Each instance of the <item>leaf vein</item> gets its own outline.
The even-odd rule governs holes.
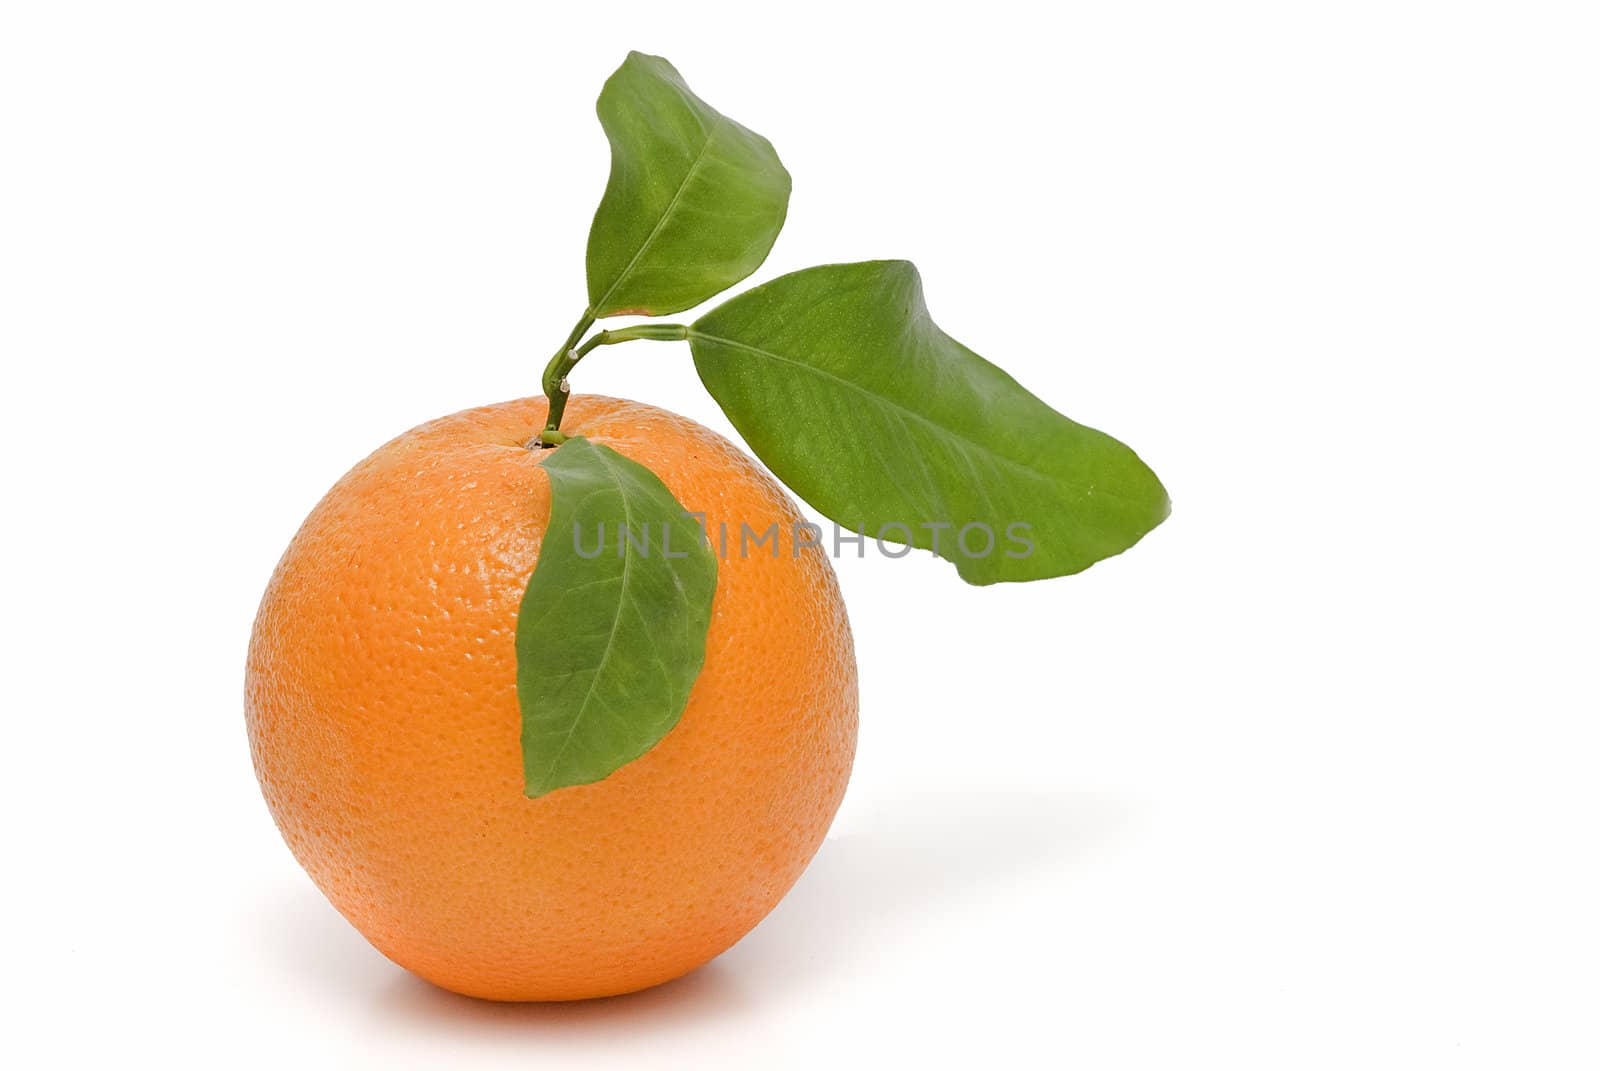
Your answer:
[[[690,329],[691,336],[755,354],[809,372],[818,377],[833,381],[861,395],[878,406],[910,417],[919,423],[943,433],[986,456],[992,457],[1047,483],[1060,482],[1060,478],[995,450],[961,433],[889,398],[871,391],[855,382],[816,366],[760,347]],[[1081,485],[1077,490],[1087,493]]]
[[[598,312],[606,307],[617,290],[628,277],[658,237],[701,168],[718,131],[727,120],[719,114],[707,131],[704,141],[670,201],[637,251],[599,300],[594,303],[594,310]]]
[[[577,728],[597,695],[596,686],[600,680],[615,648],[618,629],[623,616],[622,608],[626,606],[625,599],[633,556],[631,550],[624,553],[622,569],[620,575],[619,610],[613,617],[604,652],[595,668],[593,677],[563,740],[552,759],[542,782],[547,785],[571,743]],[[621,476],[603,452],[596,452],[596,456],[611,478],[618,491],[618,496],[627,526],[632,529],[633,513],[626,494],[621,493],[622,483]]]

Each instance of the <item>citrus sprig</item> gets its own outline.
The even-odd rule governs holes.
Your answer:
[[[792,181],[769,141],[705,104],[666,60],[633,52],[605,84],[596,107],[613,154],[608,183],[591,227],[587,253],[588,306],[544,371],[547,423],[529,447],[548,451],[555,507],[550,532],[524,598],[517,634],[528,795],[597,780],[651,748],[677,721],[697,674],[716,582],[709,549],[672,560],[619,537],[613,554],[587,558],[561,528],[571,513],[596,524],[669,531],[689,513],[644,466],[562,429],[572,370],[595,348],[633,340],[687,341],[701,381],[757,456],[796,494],[838,524],[935,552],[974,584],[1043,579],[1078,572],[1135,544],[1169,514],[1167,493],[1149,466],[1117,439],[1068,419],[937,326],[927,311],[915,266],[896,260],[826,265],[790,273],[733,298],[688,324],[660,323],[589,332],[601,318],[623,315],[663,316],[696,307],[759,269],[784,223]],[[1021,530],[1026,551],[996,552],[992,534]],[[550,602],[575,589],[604,595],[564,600],[559,624],[547,613]],[[961,536],[972,529],[991,534],[980,554]]]

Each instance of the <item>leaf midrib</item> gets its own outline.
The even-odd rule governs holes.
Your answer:
[[[633,555],[629,541],[621,538],[619,532],[619,543],[625,547],[617,601],[617,611],[614,615],[604,652],[595,668],[588,687],[575,715],[540,784],[541,792],[549,791],[548,785],[575,734],[576,729],[585,716],[594,697],[597,683],[601,678],[616,644],[618,630],[622,615],[622,608],[628,589],[628,582]],[[626,525],[630,531],[633,513],[619,475],[609,458],[601,451],[596,451],[594,456],[598,458],[609,475],[621,501]]]
[[[886,396],[872,391],[853,381],[809,363],[791,358],[760,347],[691,329],[690,336],[755,354],[803,370],[845,386],[883,407],[905,415],[952,438],[978,452],[1051,484],[1068,486],[1086,498],[1095,493],[1076,483],[1038,469],[997,451]],[[1111,498],[1132,501],[1129,497],[1099,488],[1099,493]]]
[[[698,172],[718,131],[726,121],[719,113],[707,130],[704,141],[670,201],[637,251],[606,291],[594,304],[594,311],[598,312],[609,304],[612,296],[628,277],[657,238],[677,207],[686,190]]]

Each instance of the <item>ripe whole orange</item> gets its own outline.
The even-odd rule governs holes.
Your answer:
[[[729,527],[734,546],[721,557],[705,660],[680,721],[654,748],[597,783],[524,797],[514,642],[517,611],[544,538],[552,501],[541,450],[524,448],[546,422],[543,398],[469,410],[425,424],[386,444],[344,476],[310,514],[270,580],[251,636],[245,712],[255,769],[272,814],[291,850],[336,908],[390,959],[448,990],[497,1000],[564,1000],[624,993],[678,977],[728,948],[773,909],[815,853],[843,796],[857,740],[857,681],[851,634],[831,566],[817,548],[792,549],[797,510],[781,487],[727,441],[695,423],[648,405],[597,397],[573,397],[562,430],[607,445],[653,471],[685,506]],[[740,523],[761,531],[777,522],[782,546],[737,553]]]

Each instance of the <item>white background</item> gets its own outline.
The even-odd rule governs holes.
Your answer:
[[[1600,982],[1595,367],[1600,351],[1600,41],[1592,5],[1536,3],[881,5],[850,4],[7,4],[0,15],[0,355],[4,381],[4,902],[8,1045],[34,1066],[437,1067],[1596,1067]],[[1174,517],[1133,552],[1073,579],[979,591],[931,560],[841,562],[862,667],[862,734],[853,782],[830,839],[791,896],[744,943],[688,979],[639,996],[579,1006],[493,1006],[437,992],[383,960],[329,908],[280,843],[252,780],[240,708],[242,661],[256,599],[298,521],[342,471],[395,432],[454,409],[535,392],[541,363],[583,308],[583,239],[608,166],[592,99],[629,47],[668,55],[706,100],[772,138],[796,179],[791,218],[760,280],[817,262],[903,256],[920,265],[939,322],[1065,412],[1133,443],[1172,490]],[[680,346],[601,350],[579,371],[577,389],[648,399],[727,431]]]

